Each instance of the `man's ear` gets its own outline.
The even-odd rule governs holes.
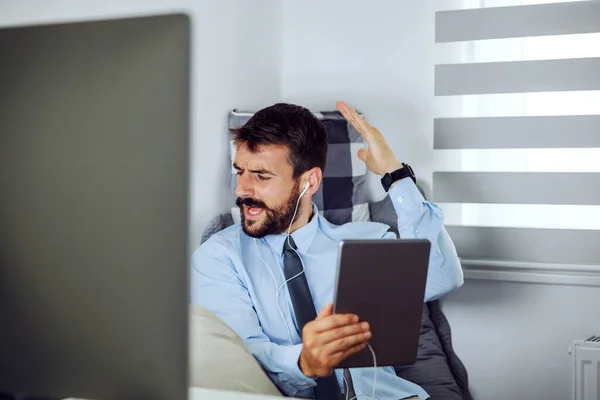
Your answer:
[[[311,196],[315,194],[320,187],[322,180],[322,171],[319,167],[314,167],[305,173],[306,178],[305,178],[308,183],[309,181],[310,186],[305,194]]]

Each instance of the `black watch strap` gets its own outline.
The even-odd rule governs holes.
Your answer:
[[[394,182],[398,181],[407,177],[410,177],[416,185],[416,179],[413,171],[410,165],[403,163],[403,168],[398,169],[390,173],[386,173],[381,180],[382,185],[385,191],[388,192],[391,186]]]

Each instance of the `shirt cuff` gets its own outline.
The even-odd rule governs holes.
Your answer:
[[[397,182],[388,192],[394,208],[401,222],[416,222],[417,219],[421,217],[421,212],[423,204],[426,201],[411,178],[407,177]]]
[[[299,366],[299,359],[302,348],[302,344],[299,344],[291,346],[281,346],[283,364],[290,367],[288,373],[291,380],[298,383],[298,389],[303,390],[316,386],[316,379],[308,377],[302,372]]]

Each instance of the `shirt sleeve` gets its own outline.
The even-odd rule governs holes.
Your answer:
[[[464,283],[463,270],[454,245],[444,225],[444,215],[442,210],[434,204],[425,200],[412,180],[405,177],[390,189],[389,194],[398,218],[398,230],[400,238],[419,238],[428,239],[431,243],[431,248],[427,281],[425,295],[426,302],[438,299],[459,287]],[[384,237],[395,237],[394,232],[388,232]]]
[[[203,307],[214,314],[225,323],[243,339],[246,347],[260,363],[271,379],[286,395],[293,396],[300,392],[316,385],[315,379],[307,377],[301,372],[298,363],[302,344],[285,346],[271,342],[262,329],[248,291],[227,255],[227,247],[207,242],[196,251],[192,258],[191,285],[191,297],[192,303]]]

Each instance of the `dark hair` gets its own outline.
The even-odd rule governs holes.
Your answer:
[[[282,103],[278,103],[258,111],[250,118],[243,127],[232,132],[236,146],[244,145],[253,153],[266,145],[282,145],[287,147],[289,151],[288,158],[293,170],[293,176],[296,178],[311,168],[318,167],[323,171],[325,168],[328,144],[327,139],[327,133],[324,126],[318,118],[306,108],[297,105]]]

